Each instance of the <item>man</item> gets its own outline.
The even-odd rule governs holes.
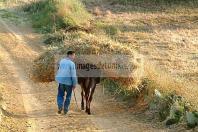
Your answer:
[[[73,61],[75,57],[75,52],[73,51],[68,51],[67,53],[67,57],[60,60],[58,69],[55,79],[56,77],[56,81],[59,83],[58,90],[57,100],[58,108],[58,114],[61,114],[62,110],[64,110],[64,114],[68,114],[66,113],[68,112],[71,99],[72,94],[72,90],[75,89],[76,85],[77,85],[77,81],[76,70],[75,65]],[[65,102],[64,99],[65,94],[66,92],[66,97]],[[63,105],[64,102],[64,106]]]

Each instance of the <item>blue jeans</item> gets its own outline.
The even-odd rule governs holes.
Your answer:
[[[63,101],[64,103],[64,112],[68,112],[69,107],[71,99],[72,93],[72,86],[67,85],[63,84],[59,84],[58,91],[57,100],[58,108],[61,109],[63,108]],[[66,92],[66,98],[64,102],[64,99],[65,94]]]

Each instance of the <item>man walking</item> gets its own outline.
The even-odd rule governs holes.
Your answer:
[[[72,90],[75,89],[76,85],[77,85],[77,81],[76,70],[75,65],[73,61],[75,57],[75,52],[73,51],[68,51],[67,53],[67,57],[60,60],[58,70],[55,78],[58,83],[59,83],[58,90],[57,100],[58,108],[58,114],[61,114],[62,110],[64,110],[64,114],[68,114],[66,113],[68,112],[71,99],[72,94]],[[66,98],[64,102],[64,99],[65,94],[66,92]]]

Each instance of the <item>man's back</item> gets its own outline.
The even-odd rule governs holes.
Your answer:
[[[76,85],[77,81],[76,76],[76,71],[74,62],[73,62],[68,58],[64,58],[66,59],[62,59],[59,63],[59,68],[56,75],[56,81],[59,83],[69,85]]]

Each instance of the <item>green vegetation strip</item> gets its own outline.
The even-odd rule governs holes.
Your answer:
[[[34,2],[29,5],[24,7],[24,11],[28,12],[31,16],[33,27],[39,29],[39,31],[43,32],[44,33],[49,32],[53,32],[60,29],[70,30],[75,29],[85,29],[89,28],[89,24],[91,19],[91,15],[85,10],[84,6],[80,1],[76,0],[66,0],[68,1],[60,0],[46,0],[42,1],[38,1]]]

